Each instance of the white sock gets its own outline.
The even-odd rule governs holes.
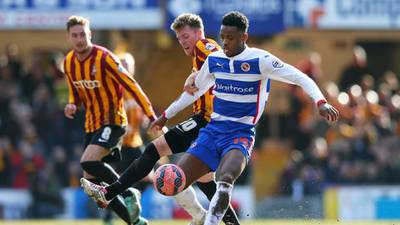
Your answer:
[[[192,186],[189,186],[188,188],[174,196],[176,202],[192,216],[193,220],[198,221],[200,221],[205,213],[206,213],[206,211],[199,202]]]
[[[229,205],[231,197],[233,186],[234,185],[224,182],[216,182],[217,186],[217,188],[216,192],[211,200],[206,218],[204,225],[218,225],[221,221]]]

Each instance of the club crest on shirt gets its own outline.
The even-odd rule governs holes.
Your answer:
[[[250,70],[250,64],[246,62],[243,62],[241,65],[241,67],[242,71],[247,72]]]
[[[214,44],[210,43],[206,43],[205,45],[205,49],[210,51],[216,48],[216,46]]]
[[[282,68],[284,65],[280,60],[276,59],[275,58],[272,62],[272,66],[275,68]]]
[[[90,74],[93,76],[95,76],[97,72],[96,67],[93,66],[92,70]]]

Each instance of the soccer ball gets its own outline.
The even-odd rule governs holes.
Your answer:
[[[181,168],[174,164],[166,164],[159,167],[154,174],[153,181],[154,186],[157,190],[157,191],[163,195],[168,196],[173,196],[177,194],[183,190],[185,186],[186,180],[185,174],[184,173]]]

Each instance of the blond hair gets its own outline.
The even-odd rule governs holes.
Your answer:
[[[173,22],[170,27],[171,30],[176,31],[183,27],[187,25],[192,28],[197,28],[203,30],[204,30],[203,22],[200,16],[195,14],[189,13],[184,13],[175,18]]]
[[[80,16],[74,15],[69,17],[67,23],[66,21],[66,25],[67,31],[69,31],[71,27],[75,26],[75,25],[90,26],[90,22],[87,18]]]

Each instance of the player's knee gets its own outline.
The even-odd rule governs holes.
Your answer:
[[[100,163],[101,164],[103,163],[99,161],[81,161],[80,163],[81,167],[83,170],[84,171],[90,174],[91,174],[92,171],[98,169]]]
[[[235,179],[234,175],[229,173],[225,173],[223,174],[217,175],[216,180],[218,182],[223,182],[227,183],[232,184],[234,183]]]
[[[109,154],[109,151],[102,148],[102,147],[94,145],[89,145],[85,150],[81,157],[81,158],[80,162],[93,161],[100,161],[105,155]]]

